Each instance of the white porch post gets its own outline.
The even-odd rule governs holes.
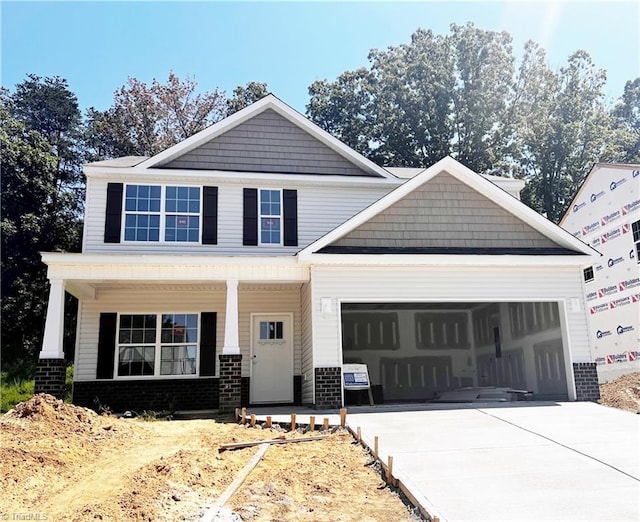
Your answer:
[[[52,279],[50,282],[50,291],[48,303],[42,349],[39,355],[39,359],[64,359],[63,344],[64,322],[65,281],[61,279]]]
[[[224,340],[222,351],[222,355],[240,355],[239,339],[238,316],[238,280],[227,280],[226,285],[227,289],[226,302],[225,327]]]

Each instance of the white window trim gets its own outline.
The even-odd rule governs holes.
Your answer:
[[[283,193],[283,189],[264,187],[258,189],[258,246],[283,246],[284,222]],[[279,192],[280,206],[280,215],[263,215],[261,212],[261,207],[262,199],[261,194],[262,190],[275,191]],[[280,226],[279,243],[262,243],[262,217],[267,218],[278,218],[280,221]]]
[[[190,379],[199,378],[201,342],[201,313],[191,311],[187,312],[181,311],[143,312],[138,311],[130,312],[117,312],[117,318],[115,340],[113,380],[158,380],[181,379]],[[155,315],[157,319],[156,322],[156,331],[154,365],[154,371],[153,375],[120,376],[118,372],[120,345],[118,341],[120,330],[120,317],[123,315]],[[171,343],[161,343],[161,319],[164,314],[181,315],[197,315],[198,326],[196,358],[196,372],[193,374],[187,374],[183,375],[175,374],[164,375],[160,374],[161,354],[161,349],[163,344],[173,344]],[[130,345],[136,346],[145,344],[150,345],[150,343],[138,343]],[[176,343],[179,344],[192,344],[190,343]]]
[[[170,183],[163,184],[145,183],[124,183],[122,200],[121,235],[121,243],[137,245],[145,245],[162,244],[171,245],[175,244],[188,245],[202,245],[203,223],[203,187],[200,185],[194,185]],[[125,240],[126,216],[128,214],[143,215],[160,214],[160,228],[158,241],[149,241]],[[126,211],[126,194],[128,186],[159,186],[161,190],[159,211]],[[188,241],[184,242],[178,241],[166,241],[165,236],[167,215],[177,215],[198,216],[199,226],[198,241]],[[166,213],[166,188],[170,186],[175,187],[199,188],[199,193],[200,209],[198,213],[184,212],[179,213],[177,212]]]

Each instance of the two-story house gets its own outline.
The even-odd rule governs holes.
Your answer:
[[[590,349],[582,287],[582,268],[594,263],[595,250],[518,201],[522,181],[481,176],[449,157],[426,169],[384,169],[361,156],[271,95],[151,158],[123,158],[86,165],[87,197],[82,254],[43,253],[51,286],[37,388],[50,391],[61,369],[64,291],[80,300],[75,358],[73,397],[76,403],[94,407],[98,401],[115,409],[231,409],[242,404],[295,403],[335,408],[344,402],[340,370],[344,362],[363,362],[385,401],[424,401],[441,392],[466,386],[506,385],[532,391],[539,398],[590,400],[597,397],[597,377]]]

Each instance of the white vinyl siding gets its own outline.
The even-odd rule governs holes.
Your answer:
[[[340,301],[353,302],[408,302],[412,301],[447,302],[492,302],[551,301],[559,303],[560,323],[566,333],[563,337],[564,344],[569,348],[566,353],[566,366],[569,374],[572,362],[591,362],[584,301],[580,298],[581,311],[570,310],[566,303],[581,296],[582,273],[579,268],[543,267],[464,267],[456,268],[434,267],[323,267],[315,266],[312,275],[313,315],[313,362],[316,367],[341,365],[342,361],[340,330]],[[331,313],[320,313],[320,296],[333,299]]]
[[[216,375],[219,367],[218,355],[222,353],[224,341],[224,333],[226,298],[226,290],[224,284],[209,288],[183,286],[182,288],[163,288],[157,285],[141,285],[135,288],[100,289],[97,300],[84,300],[81,306],[76,357],[75,380],[82,381],[94,380],[96,374],[99,318],[101,312],[117,312],[131,314],[158,313],[174,313],[177,309],[182,313],[217,312],[216,337]],[[239,292],[239,338],[242,356],[242,376],[249,376],[250,352],[250,314],[255,312],[270,313],[282,312],[293,313],[294,347],[294,374],[299,375],[301,370],[300,311],[300,298],[299,285],[256,286],[240,285]]]
[[[279,255],[294,254],[330,231],[392,190],[395,186],[387,184],[376,187],[367,187],[343,185],[314,185],[264,181],[253,179],[244,184],[227,182],[223,183],[212,180],[200,184],[218,186],[218,245],[156,242],[146,243],[104,243],[104,229],[106,205],[107,179],[95,178],[87,186],[87,199],[84,234],[84,253],[108,252],[113,253],[151,253],[241,255]],[[298,217],[298,246],[288,247],[277,245],[242,246],[243,188],[257,184],[262,188],[285,189],[297,189]],[[167,179],[164,184],[181,185],[185,183],[175,179]],[[122,180],[111,179],[111,183]]]

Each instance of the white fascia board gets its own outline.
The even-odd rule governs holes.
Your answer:
[[[483,267],[490,266],[513,267],[517,266],[538,267],[550,266],[585,267],[593,265],[600,257],[585,255],[555,255],[539,256],[517,255],[459,255],[437,254],[320,254],[314,253],[305,257],[303,262],[310,265],[369,266],[419,266],[423,267],[436,266],[474,266]]]
[[[329,233],[299,252],[298,256],[303,259],[347,234],[442,172],[446,172],[493,201],[498,205],[534,228],[539,232],[565,248],[572,249],[587,255],[597,255],[596,251],[558,226],[552,223],[516,198],[487,179],[476,173],[449,156],[447,156],[368,207]]]
[[[102,253],[98,254],[74,253],[41,252],[42,261],[49,266],[57,264],[72,265],[70,264],[85,265],[123,264],[132,265],[191,265],[195,266],[208,265],[247,266],[295,266],[300,264],[294,255],[282,256],[221,256],[199,255],[129,254],[114,254]]]
[[[396,178],[392,174],[347,146],[313,123],[305,117],[270,93],[260,100],[192,136],[139,164],[137,166],[144,169],[168,162],[196,148],[202,144],[222,134],[266,110],[271,109],[307,132],[342,156],[365,170],[387,179]]]
[[[158,169],[142,169],[138,167],[126,168],[111,168],[84,166],[84,172],[88,179],[106,179],[112,182],[122,182],[129,183],[133,182],[148,183],[153,180],[162,183],[182,181],[189,182],[210,183],[214,181],[236,183],[245,185],[249,182],[264,182],[288,183],[293,182],[302,185],[316,185],[320,186],[331,185],[381,186],[399,186],[407,180],[392,177],[384,178],[361,176],[350,176],[307,174],[263,173],[245,171],[237,172],[214,170]]]

